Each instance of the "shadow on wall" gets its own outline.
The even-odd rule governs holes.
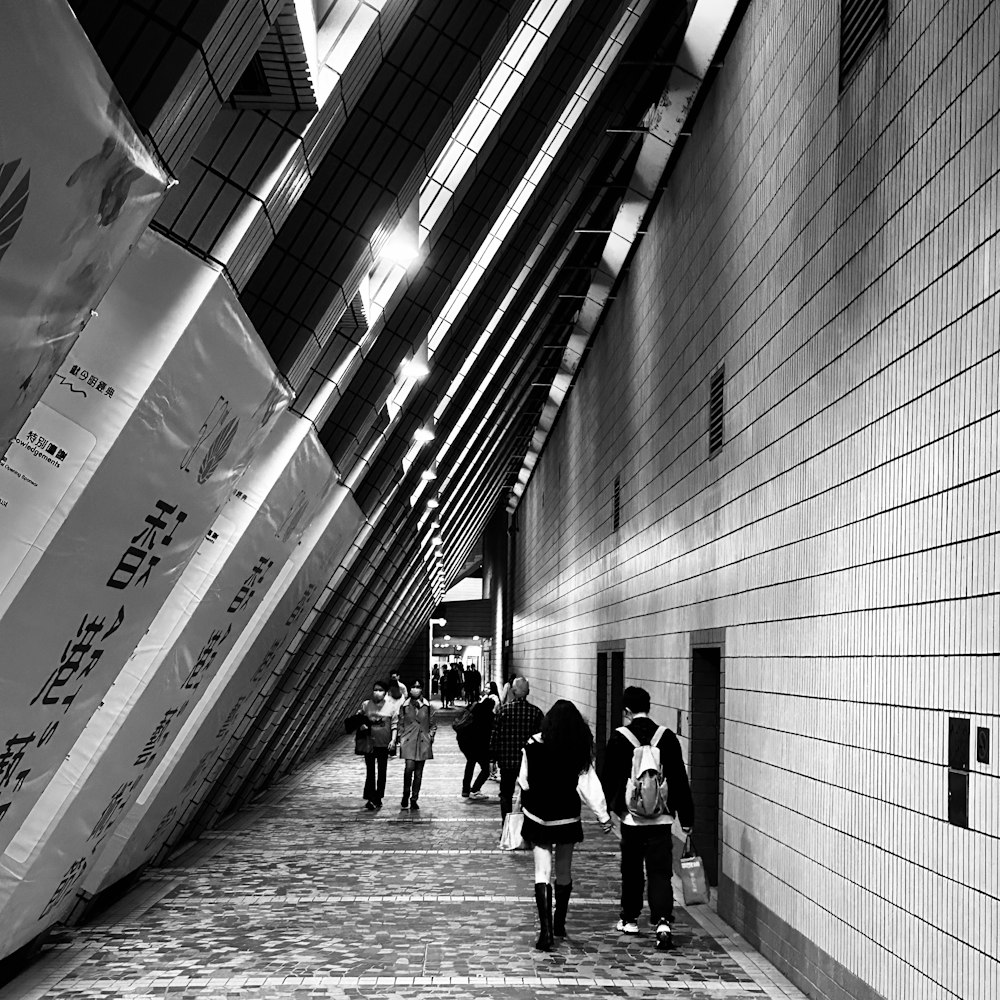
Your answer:
[[[754,873],[755,866],[752,860],[750,839],[745,826],[741,834],[736,876],[732,904],[734,915],[738,915],[740,933],[759,950],[762,938],[762,928],[757,907],[746,905],[749,900],[756,900]]]

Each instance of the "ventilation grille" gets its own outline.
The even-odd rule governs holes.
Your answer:
[[[616,533],[620,526],[620,492],[621,478],[620,475],[615,478],[614,484],[613,501],[613,529]]]
[[[840,35],[840,84],[842,88],[875,40],[884,32],[888,19],[887,0],[841,0]]]
[[[709,420],[709,453],[710,457],[720,450],[724,442],[724,387],[725,377],[723,364],[712,374],[710,385]]]

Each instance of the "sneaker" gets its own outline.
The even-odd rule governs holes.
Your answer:
[[[373,803],[375,811],[381,810],[383,803],[380,801]]]
[[[419,806],[416,800],[412,800],[410,806],[410,811],[419,811]]]
[[[464,799],[468,799],[469,798],[471,793],[468,791],[462,791],[460,797]]]
[[[472,799],[479,799],[479,800],[487,798],[487,797],[483,792],[479,791],[475,791],[470,793],[469,797]]]
[[[378,807],[371,801],[366,801],[365,806],[366,811],[376,811]]]
[[[671,950],[673,946],[672,932],[669,923],[661,921],[656,927],[656,948],[659,950]]]
[[[409,800],[403,799],[400,804],[400,810],[406,810],[410,808]]]
[[[629,920],[619,919],[616,925],[616,930],[622,933],[630,935],[639,935],[639,930],[637,920]]]

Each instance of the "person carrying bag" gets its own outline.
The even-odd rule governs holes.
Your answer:
[[[359,712],[347,721],[350,732],[352,727],[355,734],[355,754],[364,757],[366,766],[366,779],[364,787],[365,808],[369,811],[376,811],[382,807],[386,783],[387,761],[390,754],[390,747],[395,744],[397,721],[395,706],[387,697],[387,683],[377,680],[373,685],[371,698],[363,702]]]

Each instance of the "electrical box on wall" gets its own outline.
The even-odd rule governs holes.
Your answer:
[[[950,716],[948,733],[948,820],[951,825],[968,828],[969,775],[970,753],[971,720]]]
[[[978,763],[985,764],[990,764],[990,732],[988,728],[984,727],[977,727],[976,752],[976,758]]]

